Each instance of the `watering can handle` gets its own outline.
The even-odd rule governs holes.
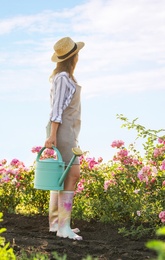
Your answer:
[[[57,153],[57,156],[59,161],[63,161],[62,158],[62,157],[58,149],[54,146],[52,146],[53,150]],[[44,147],[40,150],[40,151],[37,156],[36,161],[39,161],[41,155],[44,150],[48,148]]]

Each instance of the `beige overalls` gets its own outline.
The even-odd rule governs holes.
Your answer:
[[[80,100],[81,92],[81,88],[78,84],[74,84],[76,85],[76,90],[70,103],[68,107],[63,111],[62,118],[62,124],[59,124],[59,126],[57,132],[57,148],[60,152],[62,156],[62,158],[66,165],[69,163],[73,155],[72,148],[78,146],[78,136],[80,131],[81,123],[81,98]],[[50,123],[48,127],[47,125],[47,138],[50,134]],[[79,164],[79,159],[77,156],[75,160],[72,164]]]

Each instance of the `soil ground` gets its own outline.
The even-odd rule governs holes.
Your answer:
[[[68,239],[59,238],[53,233],[48,231],[48,217],[39,215],[31,216],[26,216],[14,214],[4,214],[3,221],[0,226],[8,229],[3,235],[13,248],[16,255],[20,255],[21,248],[28,253],[32,252],[41,252],[49,256],[49,259],[54,259],[52,256],[52,252],[56,251],[59,256],[67,255],[67,260],[81,260],[89,255],[96,258],[99,260],[143,260],[156,258],[155,252],[148,250],[145,246],[146,242],[151,239],[150,237],[140,238],[140,239],[124,237],[120,234],[118,234],[118,228],[111,225],[92,221],[90,223],[82,221],[75,221],[73,226],[79,228],[83,237],[83,241],[76,241]]]

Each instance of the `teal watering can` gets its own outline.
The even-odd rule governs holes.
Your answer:
[[[80,156],[83,154],[80,148],[77,147],[72,149],[73,155],[67,167],[65,169],[65,164],[62,159],[62,157],[59,151],[56,147],[52,147],[56,153],[58,159],[50,158],[40,160],[40,157],[42,153],[46,148],[47,147],[43,147],[38,154],[36,160],[36,164],[34,180],[34,188],[44,190],[63,190],[64,188],[64,180],[76,157],[76,156]]]

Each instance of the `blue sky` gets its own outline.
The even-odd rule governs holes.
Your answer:
[[[79,142],[82,149],[90,151],[90,156],[97,158],[101,155],[105,161],[111,159],[115,151],[110,146],[113,140],[122,139],[127,145],[134,141],[136,136],[133,132],[121,128],[122,121],[116,119],[116,114],[123,114],[131,120],[138,117],[138,123],[152,129],[165,128],[164,108],[165,92],[165,0],[141,0],[137,1],[127,0],[88,0],[80,1],[31,0],[27,1],[17,0],[1,0],[0,17],[0,106],[1,124],[0,147],[0,159],[5,158],[9,161],[14,158],[20,159],[28,165],[33,163],[35,155],[31,153],[31,147],[43,145],[45,140],[45,128],[50,114],[49,99],[50,84],[48,79],[55,65],[50,60],[55,42],[62,37],[69,36],[76,41],[85,41],[85,46],[79,56],[79,62],[75,71],[75,75],[82,88],[82,127]]]

